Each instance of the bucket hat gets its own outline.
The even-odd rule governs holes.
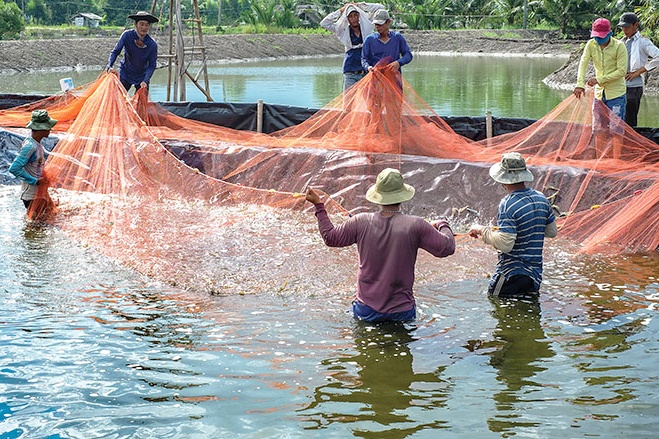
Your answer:
[[[639,22],[639,20],[636,14],[632,12],[626,12],[621,15],[618,25],[620,27],[624,27],[632,25],[638,22]]]
[[[386,21],[390,20],[390,16],[387,10],[383,9],[378,9],[374,15],[373,20],[373,24],[380,25],[384,24]]]
[[[526,167],[525,161],[521,154],[515,152],[503,154],[500,162],[495,164],[490,167],[489,174],[496,182],[504,184],[514,184],[522,182],[530,182],[534,180],[534,176]]]
[[[602,18],[598,18],[593,22],[591,30],[591,37],[604,38],[608,36],[611,31],[611,26],[609,20]]]
[[[385,205],[397,204],[411,199],[415,193],[415,189],[411,186],[403,182],[403,177],[398,169],[387,168],[380,172],[377,177],[375,185],[369,188],[366,194],[366,199],[374,204]]]
[[[51,118],[46,110],[41,109],[32,111],[31,120],[27,123],[26,128],[36,131],[42,131],[51,130],[53,126],[57,123],[57,120]]]
[[[147,21],[150,23],[154,23],[159,21],[159,19],[149,13],[145,11],[138,11],[137,13],[129,15],[128,17],[136,22],[139,21]]]

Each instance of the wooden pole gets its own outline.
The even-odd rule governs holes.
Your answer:
[[[178,82],[178,100],[181,102],[187,99],[186,95],[185,76],[186,72],[184,51],[183,30],[183,25],[181,15],[181,0],[176,0],[176,9],[175,13],[176,17],[176,74]]]
[[[202,58],[202,65],[197,76],[203,72],[204,85],[204,89],[202,90],[206,96],[208,102],[212,101],[212,98],[210,96],[210,89],[209,78],[207,72],[207,61],[205,47],[203,40],[203,33],[202,29],[201,22],[198,5],[198,1],[194,0],[193,5],[196,19],[197,29],[198,35]],[[196,77],[195,80],[195,85],[200,88],[197,84]]]

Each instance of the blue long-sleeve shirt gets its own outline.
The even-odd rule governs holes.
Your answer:
[[[47,152],[40,143],[31,137],[26,138],[18,155],[14,160],[9,168],[9,172],[21,180],[22,188],[20,198],[24,200],[32,200],[36,197],[38,179],[42,176],[44,166]]]
[[[46,156],[46,151],[37,141],[29,136],[23,143],[22,147],[18,155],[14,160],[9,168],[9,172],[14,175],[22,181],[30,185],[36,185],[38,180],[41,176]]]
[[[367,36],[362,47],[362,65],[365,70],[376,65],[382,59],[387,57],[391,58],[391,62],[398,61],[400,67],[411,62],[413,57],[410,49],[404,37],[399,32],[389,31],[388,35],[390,39],[385,43],[382,42],[378,33],[375,33]]]
[[[139,37],[136,31],[134,29],[124,31],[116,45],[110,54],[107,67],[112,67],[123,48],[124,54],[120,66],[120,79],[125,82],[129,82],[132,84],[139,84],[142,82],[149,82],[155,70],[156,66],[158,47],[156,42],[147,34],[142,41],[145,47],[139,47],[136,43]]]

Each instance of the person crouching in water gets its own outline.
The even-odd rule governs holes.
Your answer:
[[[538,299],[543,267],[542,256],[545,237],[554,238],[557,234],[557,227],[551,205],[543,193],[528,187],[524,183],[534,181],[533,174],[527,169],[525,159],[518,153],[504,153],[500,162],[491,166],[489,173],[493,180],[503,185],[508,193],[499,204],[496,227],[483,226],[478,224],[472,225],[468,234],[475,238],[481,237],[483,241],[499,251],[497,268],[490,281],[488,292],[490,297],[529,299]]]
[[[403,182],[403,178],[398,170],[387,168],[378,175],[376,182],[366,193],[367,200],[380,206],[379,212],[358,214],[336,227],[332,224],[324,205],[316,191],[309,187],[305,199],[314,205],[320,233],[326,245],[330,247],[345,247],[356,243],[359,257],[358,283],[355,299],[351,305],[355,319],[371,322],[394,321],[410,321],[416,319],[416,309],[413,291],[415,265],[419,247],[438,257],[445,257],[454,253],[455,245],[453,233],[446,220],[440,220],[431,224],[422,218],[401,213],[401,203],[411,199],[415,192],[413,187]]]
[[[42,174],[47,154],[41,143],[42,140],[50,135],[50,131],[57,122],[57,120],[51,118],[46,110],[33,110],[31,118],[26,127],[32,130],[31,137],[27,137],[24,141],[20,152],[9,168],[9,172],[21,180],[22,184],[21,194],[20,198],[28,210],[37,194],[37,186],[43,182]]]

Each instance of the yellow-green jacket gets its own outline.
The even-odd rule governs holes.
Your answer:
[[[593,38],[587,42],[582,55],[578,70],[577,87],[584,87],[586,74],[590,60],[592,60],[595,70],[598,83],[595,87],[595,98],[602,100],[603,92],[607,100],[616,98],[626,94],[626,87],[625,76],[627,72],[628,57],[625,45],[620,41],[610,37],[609,43],[605,48],[601,48]]]

